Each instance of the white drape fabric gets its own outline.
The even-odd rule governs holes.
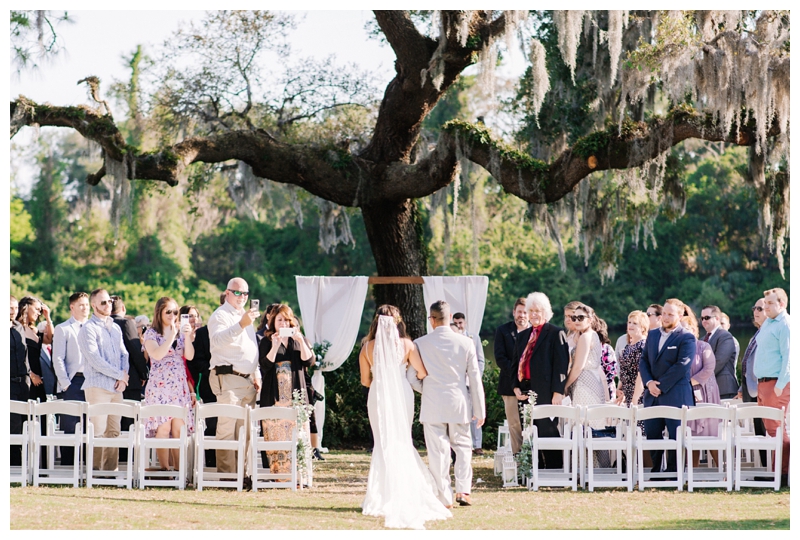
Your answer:
[[[312,377],[312,384],[317,391],[324,395],[325,383],[322,371],[331,371],[340,367],[350,354],[356,341],[368,287],[368,277],[364,276],[342,277],[296,276],[296,283],[300,312],[306,336],[313,343],[321,343],[326,340],[332,344],[325,357],[326,366],[321,370],[317,370]],[[325,401],[320,401],[315,404],[315,414],[318,431],[319,444],[322,445],[323,430],[325,415]]]
[[[487,276],[424,276],[423,292],[426,312],[435,301],[444,300],[450,304],[452,313],[460,312],[465,313],[468,331],[478,336],[481,328],[487,297],[489,280]],[[429,333],[433,330],[430,324],[430,320],[427,320],[427,332]]]
[[[451,514],[437,498],[432,476],[422,461],[412,442],[411,429],[414,411],[414,401],[412,389],[406,377],[406,366],[404,362],[404,348],[395,323],[392,317],[380,316],[372,356],[372,380],[368,400],[369,417],[373,432],[374,444],[365,498],[362,505],[364,515],[384,516],[386,528],[405,528],[422,529],[426,520],[450,518]]]

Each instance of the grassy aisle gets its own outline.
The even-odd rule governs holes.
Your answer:
[[[365,491],[370,455],[363,452],[332,452],[315,468],[315,488],[296,492],[278,490],[240,493],[212,488],[202,492],[152,488],[142,491],[111,488],[77,489],[54,487],[27,488],[11,487],[10,492],[10,529],[381,529],[382,519],[362,516],[359,507]],[[491,457],[473,459],[474,480],[482,479],[473,492],[473,507],[454,508],[454,517],[446,521],[429,522],[428,529],[789,529],[789,491],[749,490],[728,493],[720,490],[707,490],[691,493],[668,490],[648,490],[643,493],[604,489],[591,493],[584,491],[545,490],[535,493],[520,488],[503,490],[493,473]]]

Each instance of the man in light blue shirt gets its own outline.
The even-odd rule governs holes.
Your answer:
[[[758,380],[758,404],[764,406],[789,409],[790,397],[789,351],[790,337],[789,316],[787,312],[788,298],[785,291],[779,287],[764,291],[764,311],[767,317],[760,329],[756,338],[757,347],[755,352],[754,373]],[[788,476],[789,452],[789,436],[784,428],[783,437],[782,464],[782,483],[786,483]],[[779,422],[765,419],[764,423],[767,433],[774,437],[779,426]]]
[[[85,381],[82,386],[87,402],[91,405],[97,403],[122,403],[124,391],[128,383],[129,355],[124,345],[120,328],[111,318],[112,302],[107,291],[103,289],[97,289],[91,293],[90,298],[93,314],[87,323],[83,325],[78,335],[78,340],[84,363],[84,372]],[[89,417],[89,421],[93,424],[96,437],[118,437],[120,433],[120,415],[98,415]],[[95,470],[113,471],[117,469],[119,449],[106,447],[94,454],[93,466]]]
[[[59,399],[85,401],[85,396],[82,387],[84,380],[84,367],[78,339],[79,332],[88,319],[90,312],[89,294],[83,292],[77,292],[69,297],[69,305],[71,317],[66,321],[56,326],[54,331],[52,353],[53,366],[57,379],[57,395]],[[80,418],[72,416],[63,415],[61,419],[61,426],[65,433],[75,433],[75,427]],[[61,465],[73,465],[74,459],[74,447],[61,447]]]

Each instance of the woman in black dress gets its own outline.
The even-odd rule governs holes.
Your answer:
[[[259,361],[262,377],[262,387],[260,397],[260,407],[278,406],[283,407],[291,407],[294,390],[302,390],[306,392],[306,402],[309,401],[304,374],[304,368],[310,367],[314,361],[314,355],[300,331],[292,310],[288,305],[281,305],[272,311],[264,336],[259,345]],[[291,432],[294,427],[294,422],[279,420],[269,420],[261,423],[265,440],[286,440],[291,437]],[[268,451],[271,472],[275,474],[290,472],[290,460],[289,453],[284,451]],[[294,329],[293,337],[281,336],[281,329]]]
[[[25,329],[25,335],[29,364],[31,372],[30,377],[32,385],[30,389],[30,399],[46,402],[46,394],[40,357],[42,345],[51,344],[54,332],[53,324],[50,318],[50,308],[34,297],[25,296],[19,302],[19,309],[17,315],[17,319]],[[42,315],[46,319],[47,325],[43,332],[38,332],[37,325]]]

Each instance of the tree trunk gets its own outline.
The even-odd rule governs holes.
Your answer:
[[[414,200],[407,199],[399,203],[386,203],[363,206],[362,211],[364,222],[379,276],[422,276],[427,274],[426,248],[422,236],[422,225]],[[404,319],[409,336],[413,339],[425,334],[425,321],[427,313],[424,303],[421,285],[375,285],[373,291],[377,305],[390,304],[398,307]]]

